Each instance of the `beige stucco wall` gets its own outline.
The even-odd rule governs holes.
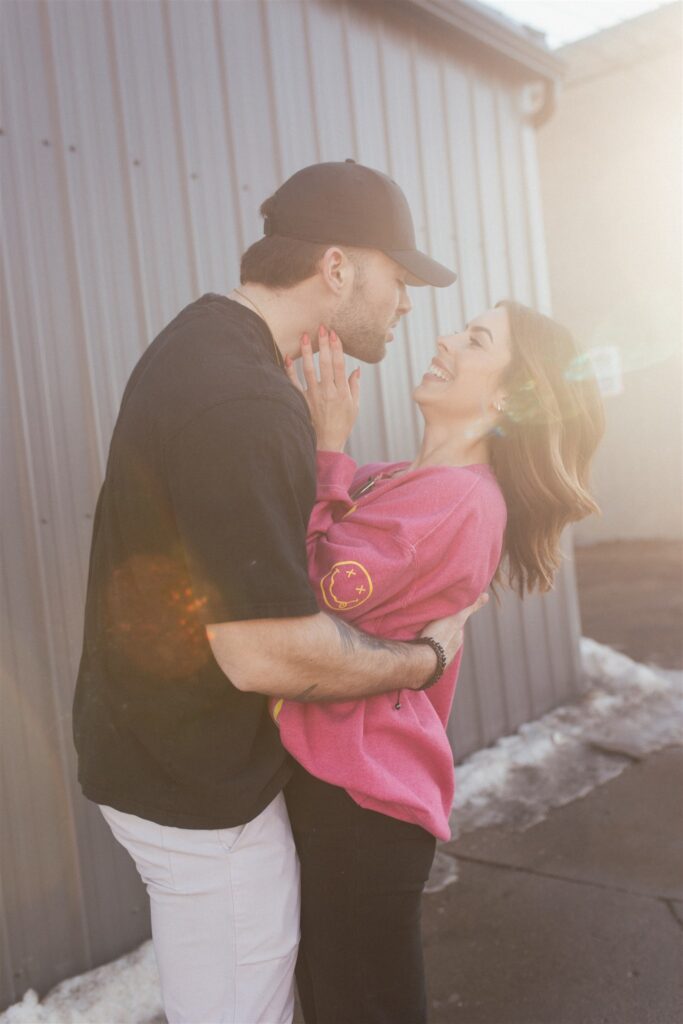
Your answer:
[[[680,4],[561,50],[569,72],[559,96],[557,112],[539,132],[539,151],[553,310],[587,345],[617,345],[623,358],[623,393],[606,399],[608,430],[595,464],[594,484],[604,515],[579,525],[575,539],[583,544],[622,538],[676,538],[683,533],[681,506],[682,448],[681,401],[681,96]]]

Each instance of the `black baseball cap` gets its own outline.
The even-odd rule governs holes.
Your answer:
[[[272,196],[272,209],[264,223],[264,234],[285,237],[322,244],[353,246],[380,250],[409,272],[409,284],[427,284],[444,288],[456,281],[456,274],[417,249],[412,218],[406,197],[400,187],[388,175],[350,160],[315,164],[297,171]]]

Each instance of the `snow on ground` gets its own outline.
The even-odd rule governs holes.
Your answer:
[[[641,665],[606,646],[585,638],[581,642],[582,663],[589,687],[579,702],[562,706],[533,722],[523,725],[516,734],[503,738],[490,747],[473,754],[456,769],[456,791],[451,823],[454,838],[477,828],[496,825],[522,830],[544,819],[551,808],[568,803],[588,793],[591,789],[619,775],[630,763],[671,744],[683,742],[683,672],[667,672]]]
[[[516,829],[525,829],[546,817],[551,808],[566,804],[621,773],[630,763],[666,746],[680,742],[683,735],[683,672],[664,671],[641,665],[603,645],[584,638],[581,648],[582,661],[589,688],[579,702],[559,708],[536,721],[522,726],[518,732],[471,756],[456,769],[456,797],[451,821],[454,837],[484,826],[500,825]],[[165,1020],[161,1006],[157,971],[150,942],[117,961],[61,983],[40,1003],[32,990],[20,1002],[0,1015],[0,1024],[145,1024]],[[439,851],[427,891],[437,891],[457,880],[457,860]]]
[[[131,953],[111,963],[60,983],[39,1003],[36,994],[31,990],[25,994],[23,1000],[0,1015],[1,1024],[146,1024],[156,1019],[162,1022],[166,1021],[161,1002],[158,975],[151,942],[148,941]]]
[[[472,755],[456,768],[456,791],[451,820],[453,839],[479,828],[497,826],[521,831],[543,820],[553,807],[561,806],[587,794],[597,786],[619,775],[629,764],[667,746],[683,743],[683,672],[658,669],[639,664],[608,647],[586,638],[581,640],[581,657],[588,690],[578,702],[560,707],[537,720],[522,726],[519,731]],[[438,850],[426,891],[436,893],[457,880],[457,858]]]

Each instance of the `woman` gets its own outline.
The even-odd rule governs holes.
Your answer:
[[[586,488],[587,468],[603,429],[602,408],[593,379],[575,380],[578,352],[568,332],[544,316],[510,301],[472,320],[464,331],[439,338],[436,356],[413,394],[426,423],[421,446],[414,461],[357,468],[342,452],[358,408],[358,370],[346,382],[341,344],[334,336],[320,338],[320,382],[316,377],[308,338],[302,344],[306,395],[318,436],[318,496],[309,527],[309,572],[321,604],[370,634],[404,640],[416,638],[428,622],[471,604],[492,581],[502,579],[501,555],[508,582],[521,593],[549,589],[560,561],[559,538],[564,526],[597,510]],[[302,871],[302,935],[296,978],[307,1024],[418,1024],[427,1018],[420,930],[420,897],[433,860],[436,838],[449,838],[448,818],[453,796],[453,759],[446,731],[460,657],[432,687],[420,692],[402,690],[360,701],[308,705],[279,701],[272,707],[284,744],[298,762],[286,795]],[[287,369],[293,385],[301,386],[290,362]]]

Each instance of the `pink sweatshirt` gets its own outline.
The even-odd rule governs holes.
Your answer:
[[[364,632],[398,640],[414,639],[430,621],[452,614],[473,602],[488,586],[499,562],[506,519],[505,503],[492,471],[486,466],[426,467],[393,477],[385,476],[409,463],[371,465],[358,469],[352,459],[340,453],[318,452],[317,500],[308,527],[309,574],[322,609],[333,612]],[[419,825],[442,840],[451,837],[448,821],[454,790],[453,757],[446,731],[460,659],[460,652],[436,685],[426,691],[401,690],[401,678],[396,679],[396,691],[361,700],[304,704],[278,700],[273,710],[285,748],[314,776],[345,789],[360,806]],[[353,501],[349,495],[375,474],[383,474],[371,490]]]

